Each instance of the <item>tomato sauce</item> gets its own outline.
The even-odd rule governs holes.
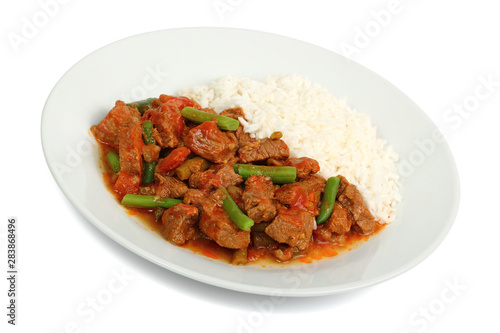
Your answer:
[[[247,265],[257,265],[263,267],[282,267],[294,264],[308,264],[316,261],[328,259],[341,255],[358,247],[370,238],[382,230],[385,226],[379,224],[375,232],[369,235],[362,235],[351,230],[346,234],[342,244],[321,241],[313,236],[313,240],[306,251],[303,251],[296,255],[289,262],[280,262],[276,260],[270,249],[262,247],[258,248],[251,243],[248,248],[247,258],[248,262]],[[194,237],[180,247],[184,248],[196,254],[201,255],[213,260],[230,263],[232,259],[234,250],[221,247],[214,241],[205,236],[198,230]],[[160,233],[161,222],[154,221],[153,210],[149,209],[124,207],[127,213],[142,222],[146,229],[156,233],[158,237],[162,237]],[[116,174],[113,174],[105,160],[106,154],[112,149],[105,145],[100,144],[100,154],[102,158],[100,165],[103,170],[103,178],[107,187],[113,194],[118,202],[119,194],[114,189],[114,183],[116,179]],[[297,193],[298,198],[297,203],[298,206],[307,199],[300,194],[302,193]]]

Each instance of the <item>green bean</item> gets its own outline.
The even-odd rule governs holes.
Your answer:
[[[125,104],[130,107],[137,108],[140,113],[143,114],[151,105],[153,101],[157,99],[158,98],[149,98],[142,100],[130,103]]]
[[[186,118],[194,122],[198,123],[202,123],[208,121],[210,121],[215,118],[217,125],[220,129],[226,130],[230,130],[232,131],[237,129],[239,125],[239,121],[235,119],[217,114],[214,114],[196,109],[192,107],[186,107],[181,110],[181,115]]]
[[[122,198],[121,204],[125,206],[141,208],[153,208],[158,207],[169,208],[178,203],[182,202],[181,200],[169,198],[160,198],[150,195],[127,194]]]
[[[223,201],[223,208],[227,213],[232,222],[236,224],[239,228],[245,231],[250,231],[251,227],[254,225],[254,221],[242,212],[224,187],[219,187],[225,194]]]
[[[153,123],[149,120],[145,120],[147,121],[142,122],[142,125],[145,136],[145,143],[149,145],[150,144],[155,144],[156,142],[154,138],[152,136]]]
[[[150,162],[145,162],[144,165],[144,169],[142,181],[143,184],[149,184],[154,182],[154,176],[155,170],[157,163],[157,161],[154,161]]]
[[[337,192],[339,187],[340,181],[340,177],[330,177],[327,181],[325,187],[320,208],[320,212],[316,220],[317,224],[321,224],[328,220],[331,215],[333,211],[334,206]]]
[[[106,156],[108,163],[111,169],[114,173],[118,173],[120,170],[120,161],[118,153],[117,153],[114,151],[110,151]]]
[[[295,182],[296,176],[296,168],[289,166],[265,166],[261,165],[241,164],[234,164],[233,167],[234,171],[243,177],[244,181],[245,180],[252,175],[270,177],[273,183],[280,184],[292,183]]]

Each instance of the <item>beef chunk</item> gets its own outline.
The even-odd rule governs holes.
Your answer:
[[[241,163],[248,163],[260,161],[264,161],[270,158],[281,159],[287,159],[289,156],[289,149],[286,143],[280,139],[276,140],[265,138],[267,139],[263,139],[251,140],[239,149],[238,153]]]
[[[145,161],[149,163],[150,162],[156,161],[158,160],[161,149],[158,145],[154,144],[148,144],[143,147],[142,152]]]
[[[319,205],[321,198],[321,194],[325,188],[326,180],[322,177],[317,175],[313,175],[294,183],[284,185],[275,192],[275,196],[278,201],[287,206],[305,209],[314,216],[319,215]]]
[[[119,153],[120,165],[121,171],[133,175],[141,176],[143,172],[143,163],[142,152],[144,145],[142,137],[142,129],[141,122],[136,118],[130,118],[125,125],[123,124],[120,132]]]
[[[153,132],[153,136],[157,142],[161,147],[174,148],[182,145],[182,138],[184,134],[185,126],[185,122],[178,109],[168,104],[162,104],[161,107],[154,108],[147,111],[144,117],[151,120],[155,128]]]
[[[243,109],[240,107],[234,107],[236,108],[232,108],[224,110],[221,113],[220,111],[220,115],[232,118],[238,120],[239,117],[241,117],[245,119],[245,115]]]
[[[265,232],[272,238],[281,243],[285,243],[292,247],[296,247],[300,250],[306,250],[311,239],[314,223],[314,219],[313,215],[303,209],[295,208],[286,209],[286,208],[279,209],[278,214],[271,224],[265,228]]]
[[[110,146],[117,150],[119,146],[121,127],[132,118],[139,120],[141,116],[137,109],[129,107],[122,101],[116,101],[115,106],[99,124],[92,127],[91,130],[97,140]]]
[[[274,193],[278,186],[274,185],[272,181],[263,176],[258,176],[252,175],[245,181],[245,188],[242,197],[247,215],[257,223],[271,221],[276,216],[277,210],[275,204]]]
[[[317,173],[320,169],[319,162],[311,158],[305,157],[297,158],[291,156],[288,160],[269,159],[267,162],[268,165],[277,166],[291,166],[296,167],[297,171],[297,178],[305,178],[310,175]]]
[[[213,240],[220,246],[233,249],[243,249],[247,248],[250,242],[250,232],[239,229],[231,220],[221,205],[220,198],[223,198],[223,191],[217,190],[214,195],[202,202],[202,211],[199,223],[200,230],[206,235]]]
[[[193,172],[189,178],[188,183],[189,183],[189,187],[195,189],[200,189],[200,179],[203,172],[199,171],[195,171],[197,172]]]
[[[229,164],[222,164],[217,168],[211,168],[208,170],[201,172],[197,172],[193,173],[189,179],[189,183],[190,187],[195,188],[201,189],[207,191],[211,191],[221,186],[226,188],[230,186],[234,186],[238,185],[243,182],[243,178],[239,175],[235,173],[233,168]]]
[[[163,198],[181,198],[185,195],[188,190],[187,185],[183,182],[174,177],[167,176],[163,176],[157,173],[154,175],[159,179],[159,183],[156,188],[156,195]]]
[[[226,188],[230,186],[235,186],[241,184],[243,181],[243,179],[239,174],[235,173],[231,163],[226,163],[216,171],[216,175],[219,179],[220,183],[220,187],[221,186]]]
[[[330,231],[324,224],[320,224],[317,229],[313,231],[313,237],[317,240],[321,241],[322,242],[329,242],[329,243],[337,245],[342,246],[345,244],[346,240],[346,233],[342,234],[338,234]]]
[[[197,189],[189,189],[185,194],[183,198],[183,202],[186,204],[194,206],[200,210],[202,209],[202,202],[207,198],[206,193],[202,191]]]
[[[278,261],[285,262],[290,261],[293,257],[293,248],[289,246],[282,244],[280,244],[280,245],[277,249],[273,250],[273,254]]]
[[[377,223],[372,215],[364,203],[360,193],[356,186],[351,184],[342,176],[338,175],[340,182],[339,189],[337,193],[337,199],[342,205],[345,208],[352,214],[355,224],[359,229],[360,233],[365,234],[373,233],[376,229]]]
[[[224,163],[233,158],[238,148],[238,143],[234,134],[230,132],[221,132],[214,121],[207,121],[198,126],[195,127],[190,130],[186,138],[186,145],[196,154],[206,159],[215,163]]]
[[[243,126],[240,121],[240,124],[234,133],[238,141],[239,146],[241,147],[248,143],[248,142],[252,140],[249,134],[250,133],[245,132]],[[232,108],[224,110],[219,114],[221,115],[232,118],[238,120],[240,117],[246,120],[245,115],[241,107],[234,107],[236,108]]]
[[[331,232],[338,234],[345,234],[350,230],[351,226],[354,222],[353,216],[347,209],[343,207],[341,203],[337,201],[334,205],[334,208],[332,214],[329,219],[325,223],[325,227]]]
[[[242,198],[243,194],[243,189],[237,186],[231,185],[226,188],[228,192],[233,200],[238,206],[241,209],[239,210],[245,211],[245,206]]]
[[[198,219],[198,210],[196,207],[182,203],[179,203],[166,210],[163,214],[161,232],[166,239],[176,245],[182,245],[194,235],[196,230],[194,227]]]

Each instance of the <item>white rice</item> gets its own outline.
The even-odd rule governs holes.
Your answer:
[[[209,86],[200,86],[180,91],[180,95],[186,96],[196,101],[203,107],[210,107],[219,112],[229,107],[242,106],[248,121],[240,119],[246,131],[256,138],[268,137],[277,130],[283,133],[283,140],[289,145],[291,156],[298,157],[306,156],[318,160],[321,168],[320,174],[326,178],[340,174],[346,177],[348,181],[357,186],[363,196],[365,203],[375,217],[383,223],[388,223],[394,220],[397,203],[401,201],[399,176],[396,165],[398,156],[385,141],[377,137],[376,127],[372,125],[368,116],[349,107],[344,100],[339,100],[323,87],[295,74],[268,76],[262,81],[258,81],[229,75],[214,81]]]

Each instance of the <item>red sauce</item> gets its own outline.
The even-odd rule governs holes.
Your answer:
[[[375,232],[369,235],[363,235],[350,231],[345,236],[344,242],[340,245],[336,243],[322,241],[313,236],[313,240],[307,250],[294,256],[291,261],[284,263],[278,262],[272,254],[270,250],[266,248],[258,248],[250,244],[248,248],[248,252],[247,256],[248,264],[255,264],[264,267],[277,266],[281,266],[300,263],[311,263],[315,261],[332,258],[352,250],[356,248],[383,229],[385,225],[379,225]],[[199,231],[196,235],[188,241],[182,247],[210,259],[230,263],[232,258],[233,250],[221,247],[214,241],[208,238]],[[160,233],[160,224],[154,220],[153,211],[149,209],[133,208],[123,207],[129,215],[133,216],[142,222],[147,229],[157,233],[159,237],[162,237]],[[118,198],[119,194],[113,189],[114,183],[116,177],[107,166],[104,157],[112,149],[101,143],[101,155],[103,158],[101,165],[103,169],[103,178],[109,190]],[[298,189],[297,200],[294,206],[299,207],[307,201],[307,196]]]

